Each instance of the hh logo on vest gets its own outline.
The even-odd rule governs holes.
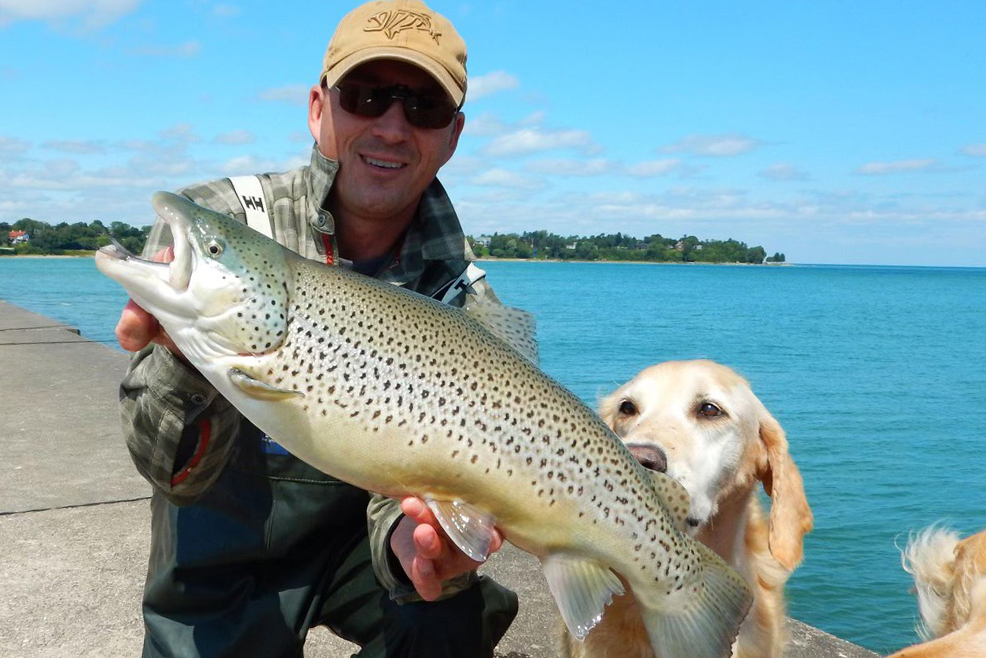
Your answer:
[[[252,210],[257,210],[264,213],[264,206],[262,198],[254,196],[247,196],[245,195],[241,197],[245,209]]]
[[[431,23],[430,18],[426,15],[403,9],[398,10],[387,10],[379,12],[370,18],[364,32],[382,31],[388,39],[393,39],[402,32],[411,29],[427,32],[437,44],[441,35]]]

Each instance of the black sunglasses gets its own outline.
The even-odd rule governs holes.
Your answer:
[[[450,98],[444,95],[440,97],[421,94],[403,85],[380,87],[358,82],[341,82],[333,88],[339,90],[339,103],[343,110],[360,117],[375,118],[382,116],[396,100],[402,101],[404,114],[408,123],[417,128],[438,129],[448,127],[458,110]]]

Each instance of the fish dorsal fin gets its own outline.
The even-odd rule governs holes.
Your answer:
[[[664,473],[646,469],[651,478],[652,482],[661,502],[674,520],[679,530],[685,529],[688,513],[690,509],[690,497],[686,489],[678,481]]]
[[[536,336],[536,319],[534,315],[524,310],[492,303],[478,303],[466,307],[465,312],[486,327],[492,333],[526,358],[536,366],[539,365],[539,352]]]
[[[550,590],[557,604],[562,617],[572,635],[581,641],[601,619],[607,605],[611,602],[614,595],[622,595],[625,591],[619,579],[610,569],[590,560],[562,555],[548,555],[542,562],[542,568]]]
[[[274,401],[283,400],[298,396],[304,397],[303,393],[295,390],[279,389],[272,386],[237,368],[229,368],[228,375],[231,381],[235,385],[251,398]]]
[[[426,497],[425,501],[449,537],[461,551],[476,562],[482,562],[487,559],[493,536],[495,522],[491,515],[458,499],[451,501],[441,501]]]

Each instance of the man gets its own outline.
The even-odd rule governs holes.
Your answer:
[[[489,656],[517,612],[516,595],[476,573],[473,563],[449,541],[420,499],[384,500],[328,477],[291,456],[247,421],[187,363],[153,318],[129,301],[116,330],[121,346],[136,353],[121,388],[125,435],[137,468],[152,482],[152,547],[144,596],[145,656],[300,656],[308,628],[321,624],[363,647],[358,656],[419,656],[424,658]],[[309,92],[309,127],[315,140],[310,167],[259,177],[263,198],[242,201],[230,178],[184,189],[191,200],[245,220],[247,207],[266,207],[275,239],[306,257],[346,267],[457,304],[498,302],[486,282],[463,276],[472,257],[447,195],[435,175],[454,153],[464,122],[461,107],[466,91],[465,45],[448,21],[418,1],[368,2],[342,19],[328,47],[319,84]]]

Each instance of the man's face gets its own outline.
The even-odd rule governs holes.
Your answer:
[[[458,113],[448,127],[437,129],[417,128],[407,122],[401,101],[393,102],[382,116],[374,118],[359,117],[340,108],[338,90],[313,87],[310,96],[309,125],[321,153],[341,164],[333,188],[333,210],[337,213],[349,213],[365,219],[388,220],[416,208],[421,195],[453,153],[464,124],[464,117]],[[426,72],[410,64],[391,60],[380,60],[363,64],[347,74],[344,81],[354,81],[381,87],[403,85],[418,93],[445,94],[439,84]]]

